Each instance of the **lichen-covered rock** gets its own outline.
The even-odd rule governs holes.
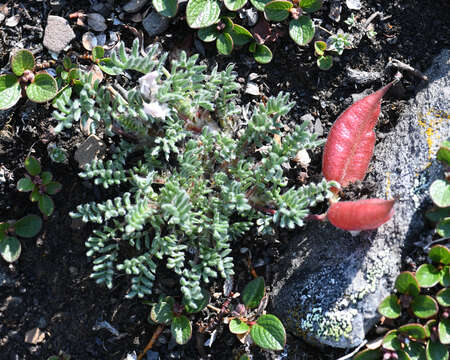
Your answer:
[[[43,44],[46,48],[53,52],[58,53],[65,49],[66,46],[75,38],[75,34],[67,20],[59,16],[49,15],[47,19],[47,24],[44,35]]]
[[[441,141],[450,135],[450,50],[444,50],[435,60],[432,66],[427,72],[429,82],[410,103],[393,130],[376,146],[368,180],[378,183],[377,198],[397,198],[394,218],[374,232],[365,232],[355,237],[328,224],[310,223],[291,242],[287,257],[279,262],[274,281],[274,294],[272,303],[275,314],[279,316],[290,331],[312,343],[329,345],[343,348],[356,346],[362,342],[366,333],[378,319],[377,308],[380,302],[391,290],[407,246],[417,241],[424,226],[423,211],[430,203],[428,189],[433,180],[443,176],[441,166],[433,158]]]

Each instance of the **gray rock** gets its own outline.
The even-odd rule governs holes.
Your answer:
[[[152,11],[143,19],[142,24],[144,28],[147,32],[149,36],[153,36],[158,35],[164,33],[167,29],[169,25],[169,19],[166,17],[159,15],[156,11]]]
[[[126,12],[131,13],[135,13],[141,10],[149,1],[150,0],[130,0],[128,3],[123,6],[123,10]]]
[[[347,75],[350,81],[355,83],[358,84],[367,84],[375,81],[380,79],[383,75],[379,72],[372,72],[362,71],[348,67],[347,66],[346,72],[347,70]]]
[[[90,135],[82,144],[80,144],[75,152],[74,157],[81,169],[87,164],[90,163],[104,153],[106,146],[98,137],[94,135]]]
[[[444,50],[435,60],[432,66],[427,72],[430,81],[418,94],[401,116],[395,129],[376,145],[368,180],[379,185],[376,193],[376,197],[397,199],[394,217],[376,231],[363,233],[355,237],[328,224],[309,223],[291,242],[287,257],[281,260],[275,269],[273,306],[275,314],[279,316],[290,331],[314,344],[323,344],[341,348],[354,347],[361,343],[366,333],[378,320],[377,305],[391,290],[396,276],[400,270],[402,256],[406,255],[405,246],[417,241],[423,229],[423,212],[430,204],[428,188],[434,180],[443,176],[442,166],[433,159],[440,142],[450,134],[450,123],[448,119],[450,99],[450,50]]]
[[[61,17],[57,16],[49,15],[47,21],[47,25],[45,29],[44,37],[43,42],[44,46],[51,51],[57,53],[61,51],[75,38],[75,34],[67,20]]]

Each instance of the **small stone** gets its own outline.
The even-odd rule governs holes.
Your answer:
[[[151,350],[147,352],[147,359],[145,360],[159,360],[160,356],[159,358],[159,353],[154,351],[151,351]]]
[[[45,328],[47,326],[47,322],[45,318],[46,317],[41,316],[39,319],[38,326],[38,328]]]
[[[370,83],[375,81],[381,78],[382,74],[379,72],[372,72],[362,71],[354,69],[348,67],[346,70],[347,70],[347,75],[350,81],[361,85]]]
[[[29,330],[25,335],[25,339],[23,340],[27,343],[33,344],[37,344],[41,342],[45,339],[45,333],[43,332],[38,328],[33,328],[35,329]]]
[[[258,21],[258,13],[254,8],[250,8],[243,11],[247,19],[248,25],[250,27],[251,27],[255,26]]]
[[[259,88],[258,85],[252,82],[248,82],[245,91],[245,93],[248,94],[255,96],[259,96],[260,94]]]
[[[106,146],[96,135],[90,135],[83,143],[79,145],[79,146],[75,152],[74,157],[79,164],[80,168],[84,168],[85,165],[91,162],[101,156],[105,150]]]
[[[66,19],[58,16],[49,15],[47,19],[47,25],[45,29],[44,38],[43,42],[44,46],[52,52],[57,53],[61,52],[75,37],[75,34]]]
[[[98,32],[102,32],[106,30],[107,26],[105,22],[105,18],[100,14],[96,13],[91,13],[87,15],[87,19],[88,25],[91,29]]]
[[[293,159],[293,161],[297,163],[303,167],[303,168],[307,168],[309,165],[311,161],[311,159],[306,149],[301,149],[303,150],[298,151],[296,155]]]
[[[93,32],[88,32],[84,33],[82,37],[82,43],[84,48],[89,51],[93,51],[92,50],[96,45],[97,47],[97,39]]]
[[[342,8],[340,1],[341,0],[333,0],[335,1],[331,2],[330,6],[329,19],[330,17],[333,21],[338,22],[340,21],[341,12]]]
[[[360,0],[346,0],[346,4],[349,9],[352,10],[360,10],[362,6]]]
[[[15,15],[10,17],[5,21],[5,25],[9,27],[13,27],[17,26],[20,20],[20,16],[19,15]]]
[[[122,9],[126,12],[129,13],[135,13],[139,11],[147,4],[149,0],[132,0],[125,4]]]
[[[163,16],[159,15],[156,11],[153,11],[150,13],[143,19],[142,24],[144,28],[147,32],[149,36],[153,36],[158,35],[165,32],[167,29],[169,25],[169,19]]]
[[[314,123],[315,118],[314,117],[312,114],[308,113],[309,114],[306,114],[302,116],[301,116],[300,120],[303,122],[310,122],[311,124]]]
[[[314,133],[318,136],[322,136],[323,134],[323,127],[321,121],[318,119],[317,119],[314,126]]]

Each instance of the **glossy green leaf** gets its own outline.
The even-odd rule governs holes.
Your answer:
[[[430,264],[422,264],[417,270],[415,275],[420,287],[424,287],[427,288],[432,287],[438,283],[440,279],[440,272],[434,265]]]
[[[170,18],[175,16],[177,12],[178,8],[178,1],[176,0],[153,0],[152,3],[157,12],[162,15]]]
[[[49,216],[53,213],[54,209],[54,203],[52,199],[46,194],[42,194],[39,200],[38,201],[38,206],[43,215]]]
[[[192,326],[189,320],[186,316],[182,315],[183,316],[173,317],[171,325],[171,332],[173,337],[174,337],[177,344],[182,345],[186,344],[190,339],[192,335]]]
[[[62,184],[58,182],[52,181],[46,187],[46,191],[49,195],[53,195],[59,192],[62,188]]]
[[[250,42],[253,38],[252,34],[245,28],[239,25],[235,24],[234,24],[233,28],[230,34],[233,40],[233,44],[236,46],[242,46]]]
[[[196,306],[191,306],[187,303],[186,298],[183,297],[182,302],[182,303],[185,307],[185,311],[188,313],[196,313],[202,311],[208,304],[210,300],[210,295],[208,291],[202,288],[201,287],[201,292],[203,296],[201,299],[191,299],[191,300],[195,305]]]
[[[254,308],[258,307],[265,293],[265,285],[263,277],[258,277],[247,284],[244,289],[242,293],[242,300],[245,305],[250,308]]]
[[[219,53],[225,55],[230,55],[233,49],[233,41],[231,35],[228,33],[222,33],[217,37],[216,42],[216,46]]]
[[[440,179],[434,181],[430,187],[430,196],[435,205],[442,208],[450,207],[450,182],[445,180]]]
[[[393,294],[386,297],[381,303],[378,308],[378,312],[382,315],[388,318],[394,319],[399,317],[401,314],[401,306],[399,302],[399,300],[397,296]]]
[[[414,341],[409,341],[408,344],[405,344],[404,350],[408,355],[411,360],[426,360],[426,356],[425,345],[422,344]]]
[[[322,70],[328,70],[332,67],[333,63],[333,58],[331,55],[328,55],[324,56],[320,56],[317,60],[317,66]]]
[[[30,178],[26,177],[24,177],[19,180],[17,184],[17,190],[23,192],[29,192],[33,190],[34,186],[34,184]]]
[[[11,68],[15,75],[19,76],[23,75],[24,71],[27,70],[33,70],[33,69],[35,65],[35,60],[33,54],[28,50],[22,49],[18,51],[12,56],[11,63]]]
[[[448,360],[449,358],[449,352],[447,347],[438,342],[434,342],[430,340],[427,344],[426,351],[427,360]]]
[[[31,193],[30,194],[30,201],[35,202],[39,201],[40,197],[41,199],[41,194],[38,187],[35,187]]]
[[[189,27],[196,29],[207,27],[218,22],[220,15],[220,2],[217,0],[189,0],[186,9],[186,17]]]
[[[445,218],[450,217],[450,207],[446,208],[443,208],[435,207],[425,213],[426,217],[431,221],[437,223],[441,220]]]
[[[0,75],[0,110],[4,110],[12,107],[18,102],[21,97],[21,87],[17,77],[13,74],[7,74],[3,75]]]
[[[437,159],[442,162],[448,166],[450,166],[450,139],[449,139],[447,140],[446,140],[441,144],[436,156]]]
[[[58,94],[58,88],[56,80],[49,74],[45,72],[40,73],[36,74],[33,82],[27,86],[26,91],[27,97],[32,101],[38,103],[42,103],[46,102],[50,100]]]
[[[41,173],[40,176],[43,185],[47,185],[51,182],[52,178],[52,174],[50,172],[46,171],[45,171]]]
[[[440,220],[436,227],[436,231],[441,237],[445,238],[450,237],[450,217]]]
[[[410,336],[415,339],[425,339],[426,337],[426,331],[423,325],[416,323],[411,323],[401,326],[397,329],[399,333],[405,334]]]
[[[250,334],[255,344],[266,350],[281,350],[284,348],[286,341],[286,333],[282,323],[277,317],[271,314],[267,314],[261,316],[253,326],[251,327]]]
[[[395,353],[397,353],[398,359],[399,360],[411,360],[411,359],[408,354],[404,351],[403,350],[399,350]]]
[[[386,334],[383,339],[382,346],[384,349],[392,351],[396,351],[401,350],[401,343],[399,339],[398,338],[398,334],[397,330],[392,330],[387,333]]]
[[[300,0],[300,1],[299,5],[302,10],[308,13],[311,13],[316,11],[320,9],[322,5],[323,0]]]
[[[282,21],[289,17],[290,10],[293,6],[293,2],[282,0],[273,0],[266,4],[264,9],[264,13],[266,17],[269,21]]]
[[[304,15],[296,19],[291,20],[289,24],[289,35],[297,44],[302,46],[307,44],[314,38],[315,28],[313,22],[309,16]]]
[[[271,1],[269,0],[250,0],[250,1],[254,8],[255,8],[259,11],[262,11],[263,13],[266,4]]]
[[[244,354],[240,356],[239,360],[251,360],[247,354]]]
[[[450,264],[450,252],[448,248],[442,245],[434,245],[430,250],[428,254],[428,256],[432,261],[436,263],[440,263],[446,265]]]
[[[211,26],[199,29],[197,33],[198,37],[203,41],[206,42],[210,42],[215,41],[220,34],[221,33],[217,30],[216,25],[211,25]]]
[[[65,56],[63,60],[63,66],[66,71],[70,70],[73,66],[73,64],[70,57],[69,56]]]
[[[430,296],[426,295],[417,295],[413,300],[411,304],[411,308],[415,316],[422,319],[426,319],[432,317],[437,314],[438,310],[439,310],[438,305],[434,299]]]
[[[265,64],[266,64],[272,61],[273,55],[271,51],[266,45],[262,45],[256,44],[255,50],[253,53],[253,55],[255,59],[258,63]]]
[[[429,337],[431,336],[432,328],[437,325],[437,321],[434,319],[430,319],[432,320],[428,320],[424,326],[426,333],[427,337]]]
[[[0,222],[0,242],[6,235],[6,233],[10,227],[10,224],[7,222]]]
[[[95,46],[92,50],[92,58],[94,62],[100,61],[104,56],[105,52],[103,47],[101,46]]]
[[[7,236],[7,237],[3,239],[0,243],[0,253],[3,259],[8,262],[11,263],[15,261],[20,257],[21,249],[21,245],[20,241],[16,238],[15,237]]]
[[[232,32],[234,25],[234,24],[230,17],[226,16],[222,16],[224,17],[221,17],[220,23],[224,24],[225,26],[222,32],[227,33],[228,33]]]
[[[224,0],[224,4],[227,9],[231,11],[236,11],[242,8],[247,4],[247,0]]]
[[[380,360],[382,357],[382,353],[381,349],[376,349],[372,350],[370,349],[366,349],[355,355],[354,360]]]
[[[316,55],[323,56],[327,48],[326,42],[322,41],[315,41],[314,46],[315,51]]]
[[[414,297],[418,295],[420,291],[419,284],[413,273],[405,271],[405,272],[400,273],[397,277],[395,283],[395,287],[399,293],[404,294],[408,294]]]
[[[229,325],[229,329],[231,333],[238,334],[243,334],[249,331],[250,329],[249,325],[246,323],[236,318],[234,318],[230,321]]]
[[[174,300],[172,297],[168,296],[166,297],[161,297],[156,305],[153,306],[151,310],[150,315],[151,320],[156,323],[163,324],[169,324],[173,320],[174,316],[173,312]]]
[[[446,266],[441,269],[440,285],[447,287],[450,287],[450,266]]]
[[[450,318],[445,318],[447,319],[441,319],[439,323],[438,329],[439,339],[442,344],[446,344],[446,345],[450,344]]]
[[[445,289],[441,289],[436,295],[436,299],[441,306],[446,307],[450,307],[450,288],[443,288]]]
[[[38,234],[42,227],[42,220],[39,216],[35,215],[27,215],[14,223],[13,227],[16,234],[17,235],[24,238],[32,238]]]
[[[36,158],[32,156],[28,156],[25,160],[25,161],[24,165],[26,170],[27,170],[30,175],[35,176],[41,173],[41,167],[39,162]]]

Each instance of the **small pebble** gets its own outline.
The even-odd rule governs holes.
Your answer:
[[[150,0],[132,0],[130,1],[122,7],[123,10],[128,13],[135,13],[141,10],[149,1]]]
[[[17,26],[20,20],[20,16],[19,15],[15,15],[10,17],[5,21],[5,25],[9,27],[13,27]]]
[[[98,32],[102,32],[106,30],[107,26],[105,22],[105,18],[100,14],[96,13],[91,13],[87,15],[87,20],[89,27],[93,30]]]

